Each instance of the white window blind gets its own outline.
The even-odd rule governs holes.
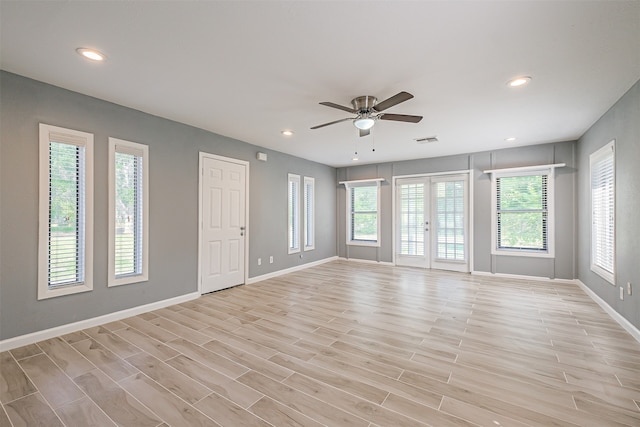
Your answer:
[[[347,215],[346,242],[348,245],[371,246],[380,247],[380,202],[379,198],[380,186],[384,178],[369,179],[346,181],[340,181],[339,184],[344,184],[346,188],[346,211]]]
[[[425,187],[425,183],[411,183],[399,185],[400,211],[400,255],[424,256],[425,252],[424,230],[425,226],[425,214],[424,210],[425,206],[424,193]]]
[[[590,156],[591,197],[592,219],[591,246],[591,269],[611,283],[615,285],[615,142],[611,142]]]
[[[350,206],[351,210],[350,233],[350,241],[373,242],[377,242],[378,238],[378,185],[371,186],[360,186],[350,188]]]
[[[110,191],[109,198],[110,204],[109,251],[109,286],[120,285],[148,280],[148,250],[148,146],[140,144],[113,138],[109,138],[110,160]]]
[[[67,143],[51,140],[49,144],[49,174],[48,269],[48,284],[50,288],[82,283],[85,277],[84,260],[85,197],[84,147]]]
[[[93,234],[93,176],[92,172],[93,152],[93,135],[78,131],[40,124],[40,197],[39,216],[40,220],[39,245],[38,299],[46,298],[91,290],[93,270],[92,256]]]
[[[465,180],[448,180],[447,181],[435,182],[432,185],[433,197],[435,201],[436,231],[435,256],[437,259],[450,261],[463,261],[466,259],[465,250],[465,208],[464,204],[465,194]]]
[[[304,177],[304,250],[312,250],[315,246],[315,215],[314,211],[315,197],[315,179],[311,177]]]
[[[115,160],[116,176],[116,211],[115,274],[117,278],[125,275],[140,274],[142,267],[142,214],[143,210],[142,201],[143,190],[142,185],[142,157],[116,152]]]
[[[300,251],[300,175],[288,174],[288,254],[295,253]]]
[[[532,175],[496,177],[497,249],[508,249],[538,251],[548,251],[548,213],[547,196],[548,174],[536,174]]]

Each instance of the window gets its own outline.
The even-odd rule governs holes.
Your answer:
[[[532,168],[526,168],[498,171],[493,171],[493,254],[550,257],[554,257],[553,232],[553,168]]]
[[[93,290],[93,134],[43,124],[39,125],[40,176],[39,183],[39,220],[38,299],[43,299]]]
[[[148,280],[148,163],[148,146],[109,137],[109,263],[108,286],[115,286],[144,281]]]
[[[315,237],[314,214],[314,205],[315,201],[314,190],[315,182],[314,178],[308,177],[304,177],[304,220],[305,224],[304,235],[304,251],[315,249]]]
[[[300,203],[299,199],[300,187],[300,175],[288,174],[288,254],[296,253],[300,251]]]
[[[591,270],[598,274],[609,282],[615,285],[615,141],[612,141],[603,147],[590,155],[590,175],[592,220],[591,243]]]
[[[454,177],[432,183],[434,203],[435,218],[437,222],[435,228],[436,232],[435,255],[435,259],[450,261],[466,261],[465,248],[465,226],[466,222],[465,203],[465,180]]]
[[[379,199],[380,178],[375,180],[353,181],[344,182],[347,189],[347,244],[352,245],[375,246],[380,246]]]
[[[425,182],[413,182],[399,185],[399,230],[400,246],[399,251],[399,255],[421,256],[425,255],[425,187]]]

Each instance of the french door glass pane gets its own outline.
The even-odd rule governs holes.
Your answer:
[[[424,256],[425,252],[424,241],[424,191],[425,187],[423,183],[415,183],[413,184],[405,184],[400,186],[400,253],[402,255]]]
[[[437,182],[433,184],[436,214],[436,242],[435,247],[436,251],[435,258],[444,260],[465,261],[464,198],[464,181],[453,181]]]

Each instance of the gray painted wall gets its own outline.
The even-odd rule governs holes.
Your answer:
[[[576,152],[579,167],[577,201],[578,234],[577,238],[578,254],[578,278],[602,299],[636,327],[640,329],[640,169],[640,80],[601,118],[579,139]],[[615,234],[616,244],[616,287],[610,284],[590,270],[590,239],[591,238],[589,156],[613,139],[616,140],[615,166],[616,170],[616,230]],[[619,300],[619,286],[626,286],[627,281],[632,283],[634,291],[631,296],[625,294],[624,300]]]
[[[249,276],[253,277],[323,259],[336,255],[335,226],[335,202],[336,172],[333,168],[231,139],[202,130],[5,72],[0,72],[0,120],[2,125],[0,151],[0,339],[5,339],[190,293],[197,291],[198,233],[198,155],[199,151],[250,161]],[[95,143],[95,194],[94,291],[37,301],[38,197],[38,125],[42,123],[94,133]],[[107,137],[114,137],[150,145],[150,273],[148,282],[107,288]],[[287,255],[287,172],[314,177],[316,188],[316,249],[299,255]],[[256,151],[268,152],[269,160],[265,163],[256,160]],[[263,258],[263,266],[257,267],[257,257]],[[274,264],[267,263],[269,255],[274,255]]]
[[[338,186],[337,197],[338,216],[337,229],[338,255],[343,257],[385,262],[391,262],[393,257],[392,226],[392,196],[391,185],[393,176],[437,173],[473,169],[473,243],[475,271],[568,279],[575,279],[575,180],[576,176],[574,148],[576,142],[564,142],[498,150],[488,152],[369,165],[356,166],[337,169],[338,181],[374,178],[384,178],[381,194],[381,248],[372,248],[346,245],[346,191],[343,185]],[[499,256],[491,255],[491,179],[483,170],[549,164],[566,163],[567,167],[556,170],[555,193],[556,215],[556,255],[554,259],[529,257]]]

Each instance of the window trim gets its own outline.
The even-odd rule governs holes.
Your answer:
[[[304,232],[303,239],[304,237],[303,251],[315,250],[315,178],[305,176],[303,180],[303,208]],[[309,185],[311,189],[311,198],[309,201],[309,195],[307,191]]]
[[[340,184],[344,184],[346,189],[346,244],[353,246],[381,247],[381,222],[380,220],[381,210],[380,191],[381,183],[385,178],[376,178],[374,179],[369,179],[349,181],[341,181]],[[362,187],[373,187],[374,185],[377,189],[377,205],[376,209],[377,237],[375,241],[356,240],[351,238],[352,234],[351,226],[352,222],[352,215],[351,196],[353,188]]]
[[[287,244],[288,250],[287,254],[293,254],[301,252],[300,237],[300,187],[301,179],[300,175],[288,173],[287,190],[287,233],[288,239]],[[295,192],[296,192],[294,201],[292,198],[291,182],[296,184]],[[291,243],[295,243],[295,246],[292,246]],[[294,202],[295,206],[290,205]]]
[[[120,139],[109,137],[109,155],[108,178],[109,194],[108,199],[108,275],[107,286],[110,287],[136,283],[148,281],[149,237],[149,152],[148,145],[146,145]],[[142,244],[141,273],[117,277],[115,273],[115,238],[116,234],[115,213],[115,193],[116,189],[115,182],[116,177],[115,170],[115,158],[117,152],[136,155],[142,157]]]
[[[590,269],[612,285],[616,287],[616,253],[615,249],[616,227],[616,173],[615,139],[589,155],[589,190],[591,227],[590,236]],[[612,168],[613,196],[613,209],[612,244],[613,256],[612,267],[613,271],[610,272],[594,262],[596,246],[594,244],[594,220],[593,216],[594,206],[592,180],[593,179],[594,165],[605,159],[611,155],[613,164]]]
[[[559,164],[502,169],[485,170],[484,173],[491,173],[491,206],[492,212],[491,235],[491,255],[548,258],[555,258],[555,169],[559,167],[565,167],[564,163]],[[525,249],[507,248],[509,249],[498,248],[497,233],[498,233],[497,214],[497,178],[507,177],[528,176],[534,175],[547,175],[547,251]]]
[[[94,231],[93,222],[94,192],[93,166],[94,158],[93,150],[94,140],[94,135],[90,133],[39,123],[39,223],[38,246],[38,280],[37,299],[41,300],[66,295],[89,291],[93,291],[93,235]],[[49,261],[49,184],[50,170],[49,165],[51,134],[56,134],[67,140],[58,142],[84,147],[84,210],[83,214],[84,230],[80,233],[84,235],[83,250],[84,277],[82,282],[53,288],[49,287],[48,279]]]

